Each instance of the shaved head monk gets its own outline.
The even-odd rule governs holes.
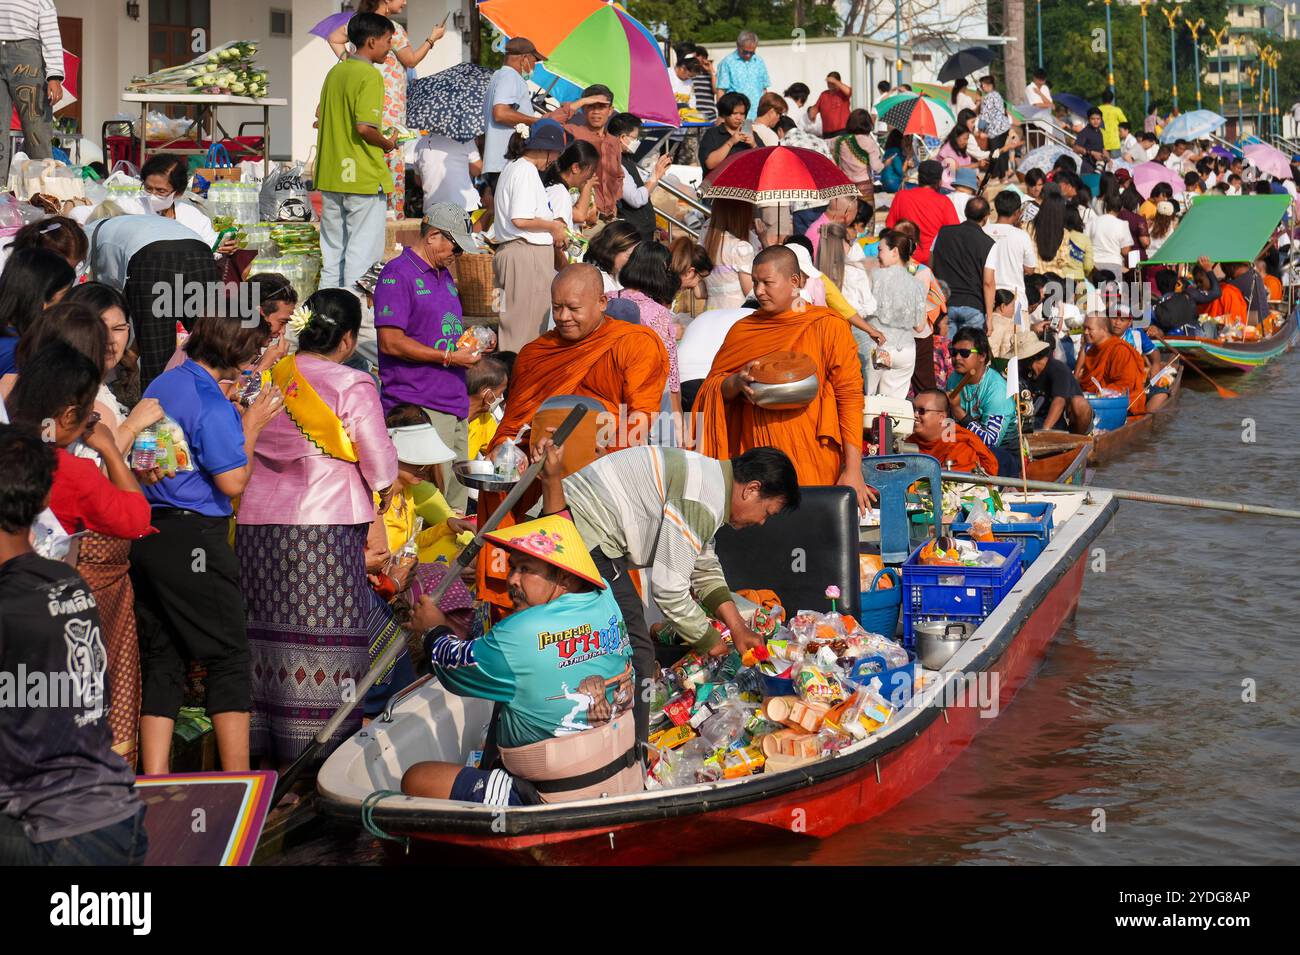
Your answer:
[[[556,395],[575,395],[595,399],[595,409],[626,420],[616,431],[633,443],[643,443],[650,430],[650,418],[659,411],[669,372],[668,354],[658,334],[648,327],[610,319],[604,313],[608,302],[599,271],[592,265],[573,264],[560,271],[551,284],[551,301],[555,327],[523,347],[518,354],[508,391],[505,414],[489,448],[488,453],[533,420],[543,402]],[[507,610],[510,604],[506,582],[508,571],[505,551],[485,545],[479,560],[479,598]],[[480,492],[479,514],[486,518],[503,499],[503,495]],[[515,516],[520,518],[540,493],[540,487],[534,495],[524,495]],[[502,527],[514,522],[508,517]]]
[[[1129,393],[1129,415],[1142,415],[1146,409],[1146,362],[1128,342],[1111,334],[1109,322],[1106,316],[1093,314],[1085,317],[1084,334],[1087,345],[1079,361],[1076,375],[1084,392],[1099,394],[1098,384],[1103,388]]]
[[[772,246],[757,254],[750,272],[760,309],[731,327],[695,400],[700,416],[700,451],[723,461],[757,447],[776,447],[792,459],[801,485],[839,485],[854,488],[862,510],[875,498],[864,482],[861,467],[864,389],[856,345],[847,323],[830,309],[807,304],[799,295],[803,280],[796,255],[786,246]],[[805,408],[785,410],[769,410],[752,402],[750,367],[760,358],[777,351],[796,351],[813,359],[821,389]]]
[[[972,473],[979,469],[992,477],[998,474],[997,459],[987,445],[971,431],[957,424],[950,418],[947,393],[939,389],[925,389],[912,398],[914,413],[914,429],[910,439],[922,453],[935,457],[944,469]]]

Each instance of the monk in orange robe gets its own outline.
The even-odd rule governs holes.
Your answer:
[[[947,393],[939,389],[926,389],[914,396],[912,400],[915,415],[913,432],[910,439],[922,453],[935,457],[944,469],[972,473],[979,469],[988,475],[995,476],[999,474],[997,459],[987,445],[972,432],[950,420]]]
[[[1103,388],[1127,392],[1130,400],[1129,415],[1142,415],[1146,409],[1146,362],[1130,343],[1111,334],[1108,318],[1101,315],[1090,315],[1085,318],[1084,336],[1088,344],[1080,358],[1076,375],[1084,392],[1098,394],[1098,381]]]
[[[840,485],[854,488],[864,510],[875,497],[864,481],[861,466],[864,399],[863,381],[855,343],[847,323],[829,308],[808,305],[798,294],[803,280],[795,254],[786,246],[772,246],[755,256],[751,274],[760,309],[731,327],[697,396],[701,453],[725,460],[757,447],[776,447],[791,457],[802,485]],[[778,351],[794,351],[809,356],[815,364],[821,389],[805,409],[769,410],[752,403],[750,366],[760,358]]]
[[[564,268],[552,282],[552,308],[556,327],[523,347],[517,357],[508,390],[505,414],[490,446],[489,452],[530,423],[545,400],[558,395],[577,395],[591,398],[618,423],[617,427],[601,425],[601,431],[625,439],[628,444],[645,443],[653,416],[659,411],[670,368],[667,352],[658,334],[649,327],[611,319],[603,313],[608,301],[597,268],[577,263]],[[487,544],[480,553],[477,597],[505,609],[512,607],[506,589],[507,563],[501,550]],[[480,492],[478,513],[484,521],[504,499],[503,494]],[[509,526],[536,501],[541,487],[523,497],[514,514],[506,517],[501,526]],[[616,440],[608,450],[621,446]]]

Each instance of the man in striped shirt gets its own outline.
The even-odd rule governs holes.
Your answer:
[[[43,159],[52,157],[52,106],[63,97],[64,57],[54,0],[0,0],[0,116],[9,117],[16,106],[24,136],[24,150],[31,159]],[[11,157],[9,146],[10,141],[7,133],[0,142],[0,182],[7,182]]]
[[[779,450],[761,446],[727,462],[680,449],[654,446],[635,447],[605,455],[564,479],[561,452],[546,440],[538,448],[547,457],[543,472],[543,509],[547,515],[568,509],[603,578],[607,580],[624,616],[631,639],[637,683],[635,718],[639,741],[647,738],[649,717],[648,684],[654,678],[655,656],[641,601],[626,571],[632,568],[648,568],[655,603],[672,629],[694,650],[704,654],[719,647],[719,634],[710,625],[708,613],[728,627],[734,647],[741,652],[764,643],[742,620],[713,549],[713,536],[724,522],[737,529],[764,524],[770,516],[799,507],[800,492],[793,462]]]

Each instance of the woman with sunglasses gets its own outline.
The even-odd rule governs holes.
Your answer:
[[[951,352],[955,369],[946,386],[951,417],[960,425],[975,433],[990,449],[1007,448],[1014,452],[1018,439],[1015,402],[1008,396],[1006,380],[991,365],[989,340],[983,330],[964,326],[956,333],[951,344]]]

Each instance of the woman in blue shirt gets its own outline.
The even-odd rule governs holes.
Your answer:
[[[975,433],[990,449],[1009,448],[1014,454],[1018,439],[1015,402],[1007,395],[1007,382],[990,364],[991,355],[988,338],[982,329],[964,327],[952,338],[951,351],[955,370],[945,386],[949,396],[950,413],[956,423]]]
[[[131,577],[135,591],[141,649],[142,693],[140,747],[143,773],[166,774],[175,719],[181,706],[188,663],[194,659],[207,668],[206,709],[213,722],[222,768],[230,772],[248,770],[251,679],[239,561],[229,543],[231,498],[242,494],[251,472],[251,458],[260,432],[283,408],[280,391],[269,385],[242,415],[227,395],[242,368],[256,360],[271,331],[264,319],[252,328],[230,318],[206,316],[196,319],[185,348],[186,362],[154,380],[143,397],[158,399],[168,419],[181,428],[192,469],[163,473],[157,468],[143,476],[156,533],[132,544]]]

